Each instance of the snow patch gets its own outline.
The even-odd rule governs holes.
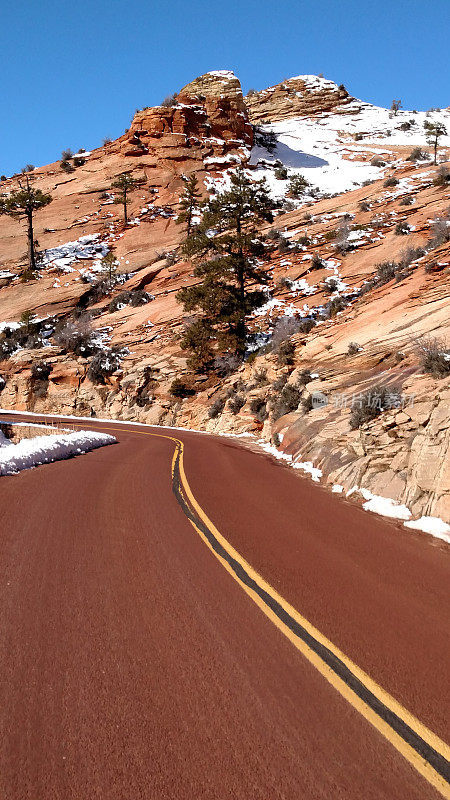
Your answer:
[[[77,431],[77,432],[39,436],[31,439],[25,439],[14,445],[4,438],[0,440],[0,476],[11,475],[26,469],[32,468],[45,463],[49,463],[81,454],[102,446],[111,444],[117,441],[114,437],[107,434],[90,431]]]
[[[450,543],[450,526],[441,519],[436,517],[428,516],[423,516],[419,519],[409,521],[404,523],[405,527],[406,527],[424,532]]]

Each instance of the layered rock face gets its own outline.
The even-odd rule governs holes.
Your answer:
[[[26,262],[26,234],[20,221],[0,215],[0,329],[24,327],[23,315],[31,313],[43,323],[40,342],[22,342],[0,365],[0,404],[3,408],[115,418],[223,432],[252,432],[280,445],[293,456],[322,470],[323,480],[350,489],[355,485],[406,503],[415,515],[432,514],[450,522],[450,377],[437,378],[423,372],[417,345],[427,333],[440,338],[450,350],[449,299],[450,263],[449,182],[435,182],[439,172],[424,155],[417,163],[409,158],[413,144],[426,149],[422,120],[416,118],[411,133],[398,133],[411,127],[410,117],[382,120],[389,112],[354,100],[344,88],[318,77],[301,76],[245,98],[233,73],[218,71],[201,76],[184,87],[171,104],[137,112],[129,131],[118,139],[81,156],[68,173],[56,162],[32,171],[33,184],[54,197],[52,203],[36,213],[35,230],[43,260],[35,280],[20,281]],[[256,178],[267,173],[272,189],[288,200],[265,229],[272,244],[263,258],[271,298],[249,324],[269,342],[278,320],[286,325],[285,338],[294,349],[291,361],[283,362],[273,345],[229,374],[192,375],[179,342],[187,319],[176,292],[195,281],[192,264],[184,261],[179,247],[185,227],[176,223],[184,175],[196,174],[203,198],[222,190],[236,164],[246,163]],[[93,332],[104,348],[120,348],[120,367],[99,383],[89,377],[90,358],[65,347],[49,330],[86,310]],[[276,122],[291,135],[287,146],[279,129],[277,154],[290,177],[305,166],[316,189],[322,171],[331,185],[294,203],[286,195],[288,180],[276,177],[277,163],[268,150],[260,168],[249,159],[253,123]],[[336,409],[334,398],[365,393],[376,384],[396,386],[415,401],[351,430],[349,405]],[[118,284],[99,300],[89,295],[102,273],[101,257],[112,250],[117,260]],[[138,180],[129,197],[127,225],[113,187],[118,175],[125,171]],[[189,382],[189,396],[181,400],[171,390],[174,377]],[[42,359],[51,369],[48,380],[33,380],[33,366]],[[299,404],[278,407],[284,380]],[[313,392],[324,393],[330,402],[323,408],[309,408]],[[145,304],[132,304],[129,295],[143,290],[148,293]],[[17,189],[17,175],[1,183],[1,193]],[[299,321],[318,318],[319,324],[297,334]],[[379,280],[379,269],[393,264],[398,264],[388,280]],[[440,161],[450,160],[450,141],[439,146]],[[314,145],[328,145],[314,160]],[[348,247],[337,247],[346,228]],[[345,185],[333,181],[345,172]],[[210,414],[217,400],[222,412]]]
[[[249,121],[240,83],[232,72],[218,71],[203,75],[185,86],[173,100],[174,105],[146,108],[136,113],[128,133],[120,141],[121,152],[127,156],[140,156],[150,152],[157,147],[159,151],[167,147],[171,158],[223,158],[237,150],[241,150],[252,145],[252,127]]]
[[[355,104],[355,100],[348,92],[344,86],[339,86],[333,82],[316,76],[303,75],[291,78],[267,89],[257,92],[250,92],[245,98],[249,118],[252,123],[266,123],[275,122],[288,118],[300,116],[314,116],[324,112],[331,113],[347,113],[350,109],[354,112],[358,110]]]

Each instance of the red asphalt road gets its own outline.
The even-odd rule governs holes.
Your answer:
[[[411,800],[441,797],[400,754],[316,671],[239,587],[198,536],[175,499],[171,486],[172,441],[139,434],[139,427],[114,425],[119,444],[0,480],[0,799],[5,800],[216,800]],[[185,469],[194,496],[223,535],[294,607],[437,735],[447,739],[445,706],[448,651],[448,562],[446,546],[370,515],[262,455],[252,453],[231,441],[176,431],[185,444]],[[113,425],[83,423],[100,430]]]

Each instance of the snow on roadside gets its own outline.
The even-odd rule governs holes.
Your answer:
[[[363,509],[396,519],[403,519],[405,527],[421,531],[450,543],[450,526],[440,518],[427,516],[423,516],[416,520],[409,519],[412,515],[408,508],[391,499],[375,495],[368,490],[354,485],[344,496],[349,497],[358,492],[365,499]],[[94,422],[114,423],[124,425],[201,434],[220,436],[225,438],[250,439],[265,452],[295,468],[300,469],[311,476],[312,480],[319,482],[323,472],[310,462],[294,461],[293,457],[263,439],[257,439],[252,432],[244,432],[239,434],[226,432],[213,432],[176,426],[160,426],[150,425],[129,420],[119,420],[111,418],[96,418]],[[62,418],[58,415],[46,414],[46,418],[58,420],[65,419],[93,422],[92,418],[72,415],[68,415]],[[33,417],[38,416],[31,412],[0,409],[0,413]],[[344,495],[344,488],[341,484],[332,484],[331,492]],[[93,446],[97,447],[117,441],[114,437],[106,436],[110,440]],[[86,435],[93,435],[105,437],[105,434],[97,434],[82,432]],[[279,434],[280,445],[283,439],[283,434]],[[0,438],[0,458],[2,452]],[[51,437],[41,437],[47,439]]]
[[[404,523],[405,527],[424,532],[450,543],[450,526],[441,519],[436,517],[428,516],[423,516],[419,519],[410,521]]]
[[[77,431],[69,433],[44,435],[29,439],[24,439],[16,444],[11,443],[3,436],[0,440],[0,476],[15,474],[25,469],[32,468],[45,463],[49,463],[81,454],[102,446],[112,444],[117,441],[114,437],[107,434],[90,431]]]
[[[322,471],[318,468],[313,466],[313,463],[309,461],[305,462],[300,461],[301,456],[294,457],[280,450],[276,447],[261,439],[260,439],[255,442],[260,448],[277,459],[287,462],[293,469],[299,469],[308,474],[314,482],[318,482],[322,476]]]

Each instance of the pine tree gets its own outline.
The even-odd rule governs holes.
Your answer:
[[[140,182],[127,173],[121,173],[112,184],[112,188],[118,191],[117,197],[115,198],[115,202],[123,206],[124,218],[125,226],[128,222],[127,208],[128,204],[128,194],[138,186]]]
[[[424,126],[427,144],[434,148],[434,164],[437,165],[437,150],[439,138],[443,136],[447,135],[447,131],[445,127],[442,123],[438,122],[431,122],[425,119]]]
[[[28,256],[28,269],[29,277],[33,277],[36,271],[36,256],[34,235],[33,228],[33,216],[34,212],[48,205],[52,200],[52,196],[32,187],[28,175],[25,175],[23,179],[19,179],[19,189],[11,192],[9,195],[0,195],[0,215],[5,214],[20,219],[25,219],[27,226]]]
[[[195,213],[201,206],[201,195],[198,189],[198,181],[195,175],[192,175],[188,178],[184,177],[185,187],[180,199],[179,205],[181,210],[176,220],[176,223],[181,224],[186,223],[187,227],[186,233],[188,238],[190,236],[193,223],[193,217]]]
[[[191,352],[190,365],[197,369],[204,369],[209,366],[215,353],[229,353],[244,357],[248,330],[246,322],[249,315],[264,302],[265,292],[257,285],[267,283],[265,273],[257,266],[257,257],[264,253],[264,243],[257,230],[257,223],[261,221],[271,221],[273,204],[264,181],[253,182],[247,177],[243,168],[239,168],[231,177],[231,188],[211,200],[206,204],[201,222],[196,226],[183,244],[183,253],[195,263],[194,275],[200,280],[195,285],[181,289],[177,295],[185,310],[196,314],[196,319],[186,330],[181,347]]]

